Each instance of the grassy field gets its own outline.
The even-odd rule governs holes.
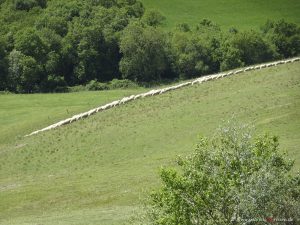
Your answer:
[[[258,0],[182,0],[141,0],[146,7],[146,9],[150,8],[159,10],[165,15],[167,19],[164,27],[170,28],[174,27],[176,24],[185,22],[191,25],[195,25],[200,21],[205,18],[209,19],[219,24],[222,28],[227,29],[233,27],[244,30],[247,29],[257,29],[269,19],[276,20],[283,18],[288,21],[300,24],[300,1],[296,0],[266,0],[264,1]]]
[[[37,129],[39,129],[65,118],[70,117],[75,114],[88,110],[92,108],[132,94],[135,94],[143,91],[143,88],[135,90],[117,90],[101,92],[82,92],[62,94],[45,94],[23,95],[0,95],[0,150],[3,145],[15,140]]]
[[[162,95],[135,101],[128,104],[99,113],[89,118],[58,129],[27,138],[20,138],[0,150],[0,224],[41,224],[45,225],[56,224],[120,224],[128,219],[139,205],[139,198],[146,191],[158,184],[157,169],[163,165],[170,165],[178,154],[185,155],[193,151],[198,135],[212,135],[217,127],[234,114],[238,121],[256,125],[258,133],[270,132],[280,136],[281,147],[289,152],[291,158],[296,160],[297,168],[300,168],[300,62],[248,73],[198,85],[189,87]],[[61,101],[54,100],[62,116],[67,115],[66,110],[73,106],[75,110],[96,104],[96,100],[90,100],[90,105],[78,94],[75,103],[69,103],[73,100],[66,94],[61,95]],[[25,96],[11,95],[0,98],[10,98],[11,105],[9,112],[16,120],[23,121],[22,113],[18,113],[18,109],[26,104],[21,101]],[[32,122],[35,116],[39,119],[35,108],[25,106]],[[40,103],[44,112],[52,111],[52,103]],[[22,131],[11,131],[11,135],[22,133],[27,129],[22,127]],[[53,98],[48,95],[36,95],[41,99]],[[98,93],[83,93],[83,95],[91,95],[95,99]],[[8,110],[1,108],[1,116]],[[18,124],[12,120],[9,124]],[[97,97],[100,102],[105,100]]]

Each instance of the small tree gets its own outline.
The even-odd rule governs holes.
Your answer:
[[[123,55],[123,56],[120,62],[120,70],[124,79],[128,79],[141,82],[140,81],[144,82],[156,80],[160,80],[163,76],[168,64],[165,50],[166,42],[164,33],[156,28],[148,26],[144,27],[138,23],[132,23],[125,29],[122,37],[120,43],[120,51]]]
[[[146,24],[150,26],[156,27],[162,24],[165,19],[166,19],[159,11],[153,10],[148,10],[150,11],[146,11],[142,18],[142,21]]]
[[[266,36],[276,47],[277,52],[283,57],[288,58],[286,57],[291,57],[299,55],[300,51],[300,27],[293,23],[289,23],[283,20],[279,20],[281,21],[274,22],[268,21],[262,28],[263,32]]]
[[[14,6],[16,10],[24,10],[28,11],[34,7],[38,6],[42,8],[45,8],[47,5],[47,1],[45,0],[14,0]]]
[[[205,225],[265,224],[269,222],[276,224],[297,224],[300,212],[300,176],[290,173],[294,163],[286,159],[284,154],[279,151],[278,137],[263,136],[253,140],[249,132],[245,132],[243,127],[230,127],[223,129],[221,133],[211,140],[204,138],[200,139],[195,151],[190,157],[178,159],[178,164],[180,171],[168,168],[161,171],[160,175],[162,182],[162,187],[151,194],[148,211],[150,224],[160,224],[169,225],[173,224],[190,225],[194,224]]]
[[[253,31],[249,31],[251,32],[241,32],[233,35],[231,39],[231,43],[232,47],[238,49],[242,61],[247,65],[269,61],[275,59],[277,56],[275,49],[273,49],[272,45],[264,39],[263,39],[262,35]]]
[[[6,51],[7,45],[4,39],[0,36],[0,90],[5,90],[6,85],[7,73],[8,62],[7,55],[7,49]]]
[[[22,54],[20,51],[14,50],[13,49],[8,58],[9,58],[8,79],[7,77],[8,83],[8,89],[11,91],[19,92],[24,93],[24,92],[28,93],[31,92],[36,91],[37,84],[40,79],[39,75],[40,75],[41,68],[33,57]]]

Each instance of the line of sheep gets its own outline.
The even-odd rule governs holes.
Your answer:
[[[292,63],[298,61],[300,61],[300,57],[290,59],[278,61],[270,63],[247,67],[242,69],[227,72],[204,76],[191,81],[179,84],[178,85],[160,89],[152,90],[148,92],[136,95],[132,95],[128,97],[124,97],[124,98],[120,100],[114,101],[105,105],[95,108],[83,113],[74,116],[70,118],[66,119],[54,124],[40,130],[35,131],[25,136],[30,136],[46,131],[51,130],[64,125],[72,123],[79,120],[90,116],[98,112],[112,108],[140,98],[162,94],[166,92],[182,88],[183,87],[196,84],[200,84],[204,82],[221,78],[253,70],[257,70],[270,67],[276,66],[281,64]]]

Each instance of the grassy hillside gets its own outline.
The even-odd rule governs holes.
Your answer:
[[[19,137],[46,126],[65,118],[92,108],[132,94],[141,92],[144,89],[138,89],[136,90],[121,90],[93,92],[82,92],[62,94],[50,94],[20,95],[0,95],[0,147],[5,144]]]
[[[277,0],[266,0],[264,1],[258,0],[182,0],[140,0],[145,4],[146,9],[151,8],[160,10],[167,18],[165,26],[168,28],[174,27],[176,24],[185,22],[191,25],[197,24],[200,21],[205,18],[209,19],[219,24],[222,28],[227,29],[231,27],[235,27],[239,29],[257,29],[269,19],[276,20],[283,18],[288,21],[300,24],[300,2],[297,0],[287,0],[283,1]]]
[[[27,138],[21,138],[13,144],[0,150],[0,224],[119,224],[127,219],[138,206],[138,200],[144,191],[154,186],[158,183],[157,171],[160,166],[170,164],[177,154],[185,155],[193,150],[198,134],[211,135],[217,127],[234,114],[238,121],[256,124],[258,133],[269,132],[280,136],[280,142],[283,149],[287,149],[291,157],[296,159],[298,169],[300,162],[300,154],[299,150],[300,140],[300,62],[248,73],[190,87],[150,98],[142,99],[95,115],[89,118],[58,129]]]

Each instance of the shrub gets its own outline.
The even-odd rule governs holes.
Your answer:
[[[60,76],[52,74],[48,76],[46,81],[44,81],[45,85],[44,83],[43,91],[52,92],[67,92],[67,85],[65,81],[63,76]]]
[[[212,50],[209,45],[208,40],[204,38],[197,34],[188,32],[175,32],[171,39],[172,52],[173,58],[174,56],[174,61],[173,65],[174,69],[179,76],[184,79],[195,77],[212,72]]]
[[[220,70],[223,71],[224,71],[236,68],[241,67],[245,65],[243,61],[242,63],[241,53],[240,50],[232,46],[230,42],[229,44],[229,41],[224,41],[222,44],[220,51],[222,56],[220,58]]]
[[[0,91],[0,95],[4,95],[13,94],[12,92],[6,91]]]
[[[39,82],[40,78],[40,74],[41,68],[33,57],[22,54],[20,51],[14,50],[13,50],[8,57],[9,61],[8,75],[7,80],[9,84],[8,89],[8,90],[13,91],[24,93],[31,93],[37,91],[38,89]]]
[[[155,27],[161,25],[166,18],[158,11],[154,10],[148,10],[150,11],[146,11],[142,18],[142,21],[146,24],[150,26],[154,26]]]
[[[83,85],[75,85],[77,86],[68,87],[67,90],[69,92],[77,92],[86,91],[87,90],[85,86]]]
[[[252,31],[250,32],[243,32],[235,34],[233,34],[231,42],[232,42],[232,47],[236,48],[240,52],[241,60],[247,65],[258,63],[259,63],[272,60],[276,58],[276,53],[271,44],[263,38],[261,34]]]
[[[154,80],[160,80],[165,73],[168,66],[165,49],[166,43],[165,34],[158,29],[150,26],[143,27],[140,23],[132,23],[124,30],[123,35],[120,41],[120,51],[123,55],[121,60],[119,69],[124,79],[128,79],[140,82],[146,82]]]
[[[112,89],[123,89],[136,88],[139,86],[134,82],[126,79],[122,80],[114,79],[110,82],[109,83],[109,88]]]
[[[28,11],[34,7],[39,6],[42,8],[45,8],[47,5],[47,1],[45,0],[15,0],[14,2],[14,6],[16,10],[24,10]]]
[[[181,23],[176,25],[176,30],[182,32],[187,32],[191,31],[191,30],[190,26],[186,23]]]
[[[162,169],[160,175],[162,182],[162,187],[151,194],[148,207],[148,218],[150,224],[176,224],[187,225],[198,224],[203,225],[250,224],[264,224],[271,221],[275,224],[286,224],[288,223],[276,222],[276,219],[283,219],[292,220],[289,224],[296,224],[300,214],[300,175],[290,174],[294,163],[286,158],[285,154],[280,152],[278,137],[263,136],[255,138],[241,126],[231,126],[224,129],[215,137],[211,139],[201,138],[194,153],[186,158],[179,158],[177,162],[180,170],[169,168]],[[146,220],[142,220],[144,225]]]
[[[109,88],[108,84],[99,82],[95,81],[97,80],[93,80],[89,82],[86,86],[87,90],[92,91],[106,90],[110,89]]]
[[[278,52],[282,57],[290,57],[297,56],[300,52],[300,27],[293,23],[289,23],[283,20],[279,20],[281,21],[274,22],[268,21],[262,28],[262,30],[268,39],[275,45]]]

